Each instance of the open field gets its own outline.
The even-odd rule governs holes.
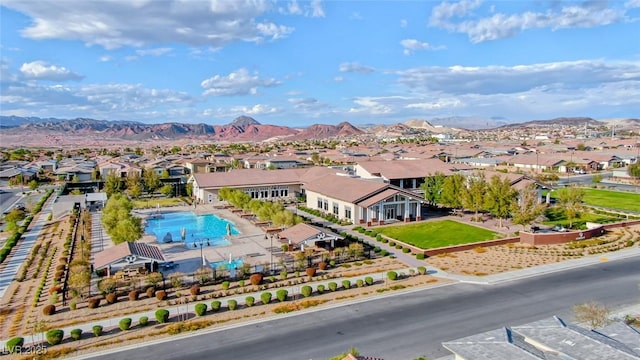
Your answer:
[[[450,220],[443,220],[396,226],[388,226],[379,228],[377,231],[387,236],[423,249],[435,248],[456,245],[465,244],[489,240],[497,238],[498,234],[489,230],[473,226]]]
[[[170,207],[184,205],[184,202],[179,198],[151,198],[149,199],[139,199],[133,200],[133,205],[134,209],[146,209],[158,207]]]

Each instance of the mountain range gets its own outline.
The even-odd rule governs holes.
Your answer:
[[[610,126],[612,121],[618,129],[625,128],[640,128],[640,119],[621,119],[601,121],[586,117],[560,118],[549,120],[538,120],[515,124],[510,124],[499,118],[455,117],[434,119],[430,121],[422,119],[412,119],[405,122],[387,125],[369,125],[357,127],[347,122],[342,122],[336,125],[316,124],[303,128],[263,124],[248,116],[240,116],[227,125],[210,125],[202,123],[195,124],[171,122],[172,123],[150,124],[133,121],[112,121],[83,118],[67,119],[8,116],[0,116],[0,134],[6,146],[18,139],[18,144],[26,142],[24,134],[29,134],[29,139],[47,139],[47,143],[65,143],[81,141],[86,144],[91,142],[98,143],[124,141],[169,141],[214,140],[224,142],[241,142],[261,141],[273,139],[301,140],[308,139],[339,138],[372,135],[383,137],[415,136],[421,134],[452,133],[464,130],[495,128],[508,128],[546,126],[581,126],[586,124],[590,126]],[[433,126],[432,122],[443,124]]]

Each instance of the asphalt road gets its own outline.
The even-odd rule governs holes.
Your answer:
[[[433,359],[450,354],[441,347],[441,342],[508,325],[516,325],[556,315],[573,321],[571,307],[576,304],[595,300],[613,308],[637,303],[640,296],[638,285],[640,281],[640,257],[608,262],[581,268],[493,285],[458,284],[402,294],[330,309],[295,315],[180,339],[148,345],[100,356],[95,359],[239,359],[243,360],[260,359],[326,359],[356,346],[363,355],[383,358],[387,360],[408,359],[424,356]]]

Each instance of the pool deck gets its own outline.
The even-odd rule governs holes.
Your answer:
[[[144,235],[140,241],[159,246],[164,254],[167,261],[172,261],[179,265],[172,270],[163,271],[166,275],[173,272],[192,273],[202,266],[201,251],[208,264],[219,261],[228,261],[230,254],[232,258],[241,258],[244,262],[252,265],[261,264],[268,264],[271,260],[270,249],[272,243],[274,250],[273,262],[277,262],[277,254],[281,254],[280,245],[274,238],[273,244],[270,239],[265,239],[265,231],[246,218],[241,217],[239,213],[234,213],[227,209],[222,209],[210,204],[200,204],[195,209],[191,206],[181,206],[137,211],[137,215],[144,218],[157,212],[193,212],[199,215],[210,214],[232,221],[240,234],[227,237],[232,245],[198,248],[188,248],[181,242],[167,243],[158,243],[154,235]]]

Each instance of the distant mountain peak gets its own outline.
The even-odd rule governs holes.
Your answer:
[[[234,119],[230,124],[231,125],[241,127],[245,127],[249,125],[261,125],[258,121],[253,118],[248,116],[243,115]]]

